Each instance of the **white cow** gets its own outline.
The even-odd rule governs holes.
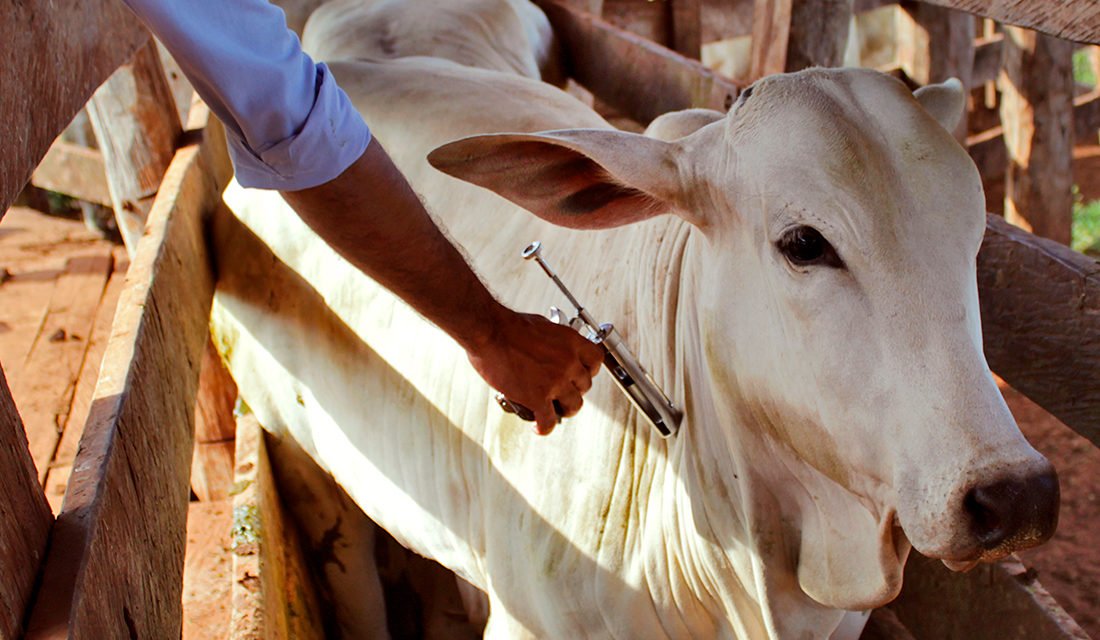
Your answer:
[[[538,238],[563,278],[597,317],[612,321],[686,417],[677,437],[662,440],[601,373],[580,414],[546,438],[533,437],[525,423],[502,413],[458,346],[328,249],[275,194],[230,188],[226,199],[251,233],[230,233],[220,241],[221,277],[211,326],[245,400],[272,433],[301,447],[342,485],[357,505],[406,546],[445,565],[489,595],[487,638],[837,638],[858,636],[869,609],[895,597],[910,547],[958,567],[1042,542],[1053,533],[1058,484],[1050,465],[1025,442],[1001,398],[982,354],[974,260],[984,231],[984,200],[976,169],[948,132],[961,112],[964,96],[956,83],[911,93],[889,76],[865,70],[814,70],[765,78],[745,92],[727,115],[691,113],[686,137],[677,115],[656,124],[651,137],[615,131],[595,112],[557,89],[527,78],[421,56],[387,61],[330,61],[331,68],[410,180],[504,303],[533,312],[562,300],[542,273],[517,257],[521,247]]]

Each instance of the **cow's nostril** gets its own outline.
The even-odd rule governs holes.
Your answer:
[[[1049,539],[1057,525],[1059,498],[1059,486],[1057,476],[1053,469],[1022,478],[1012,478],[972,488],[964,498],[964,508],[970,520],[971,530],[984,550],[1009,552],[1037,545]]]

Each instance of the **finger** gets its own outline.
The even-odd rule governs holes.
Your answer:
[[[571,379],[572,384],[577,391],[582,394],[586,393],[592,386],[592,378],[593,374],[587,369],[584,369],[576,373]]]
[[[582,363],[592,376],[598,373],[600,365],[603,361],[603,350],[599,347],[589,342],[580,353],[580,358]]]
[[[556,401],[561,408],[563,417],[570,417],[577,414],[583,404],[583,400],[580,393],[573,389],[572,391],[561,394]]]
[[[550,434],[561,419],[552,404],[548,403],[543,405],[535,411],[535,428],[537,433],[544,436]]]

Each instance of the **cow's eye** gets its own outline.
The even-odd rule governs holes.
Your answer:
[[[840,268],[843,264],[835,250],[823,236],[813,227],[802,225],[788,230],[780,238],[776,244],[780,252],[795,266],[806,266],[819,265]]]

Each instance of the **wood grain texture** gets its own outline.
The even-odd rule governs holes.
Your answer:
[[[754,0],[750,70],[750,78],[754,80],[776,73],[782,73],[786,68],[786,61],[794,0]]]
[[[1100,447],[1100,329],[1100,263],[1053,241],[1037,237],[1009,224],[999,217],[991,215],[987,217],[986,235],[978,259],[978,282],[986,356],[992,369],[1008,383],[1086,438]]]
[[[1004,127],[999,126],[971,136],[967,140],[967,149],[984,179],[995,175],[999,178],[1003,176],[1008,160],[1003,135]],[[1074,101],[1073,124],[1075,140],[1091,143],[1097,140],[1097,133],[1100,128],[1100,92],[1094,91],[1076,97]]]
[[[0,471],[0,538],[0,640],[13,640],[20,637],[25,612],[31,600],[34,586],[46,548],[48,536],[53,519],[49,506],[38,482],[22,423],[10,394],[6,378],[0,369]]]
[[[873,610],[859,640],[915,640],[913,636],[897,617],[895,613],[889,608],[881,608]]]
[[[119,298],[124,284],[129,261],[124,248],[116,246],[112,251],[114,267],[102,296],[91,333],[86,353],[62,435],[50,467],[45,484],[47,498],[54,514],[60,513],[72,466],[90,411],[95,389]]]
[[[670,0],[670,12],[671,48],[684,56],[698,60],[701,56],[702,35],[701,10],[701,0]]]
[[[1072,43],[1015,27],[1004,27],[1004,69],[997,82],[1001,93],[1000,110],[1008,161],[1005,177],[1005,216],[1009,221],[1037,234],[1069,245],[1072,225],[1072,198],[1073,110],[1074,84],[1072,72]]]
[[[84,201],[107,206],[111,204],[103,156],[98,150],[90,149],[58,139],[50,148],[32,175],[31,182],[36,186],[70,196]]]
[[[983,37],[975,41],[974,63],[968,88],[973,88],[995,81],[1003,65],[1003,34],[996,34],[989,38]]]
[[[182,130],[174,98],[162,65],[156,42],[150,41],[137,52],[131,61],[119,67],[95,93],[88,105],[88,111],[97,142],[105,162],[107,179],[119,229],[132,256],[143,233],[146,218],[165,171],[173,158],[177,142]]]
[[[209,501],[227,498],[233,485],[234,465],[233,455],[236,424],[234,409],[237,397],[236,385],[217,352],[212,342],[208,339],[205,349],[199,383],[195,420],[195,449],[192,464],[191,487],[200,501]]]
[[[265,445],[263,431],[253,415],[239,418],[236,439],[237,485],[240,489],[233,501],[232,549],[233,553],[232,617],[229,637],[233,640],[280,640],[322,638],[323,632],[315,590],[310,579],[295,527],[286,517],[278,496]]]
[[[112,0],[25,0],[0,4],[0,66],[4,75],[4,91],[0,92],[0,138],[3,142],[3,151],[0,155],[0,218],[4,214],[56,137],[66,127],[99,85],[149,39],[148,33],[122,3]]]
[[[232,560],[230,545],[232,522],[232,500],[221,500],[213,502],[192,502],[188,508],[187,529],[187,540],[183,578],[183,629],[182,640],[213,640],[225,638],[228,634],[231,610]]]
[[[796,71],[815,66],[830,67],[843,66],[845,50],[847,46],[852,12],[852,0],[800,0],[792,6],[790,30],[786,54],[785,71]]]
[[[963,11],[1008,24],[1033,29],[1049,35],[1068,40],[1100,44],[1100,3],[1086,0],[921,0],[929,3]]]
[[[902,48],[907,57],[900,62],[910,78],[922,85],[942,82],[953,77],[958,79],[964,87],[973,87],[972,76],[975,64],[975,26],[973,17],[968,14],[928,4],[915,2],[904,2],[901,6],[911,19],[903,22],[909,33],[898,33],[899,39],[908,41],[909,46]],[[966,112],[963,116],[953,133],[960,142],[965,141],[968,130]]]
[[[699,63],[635,35],[628,33],[586,13],[566,6],[555,0],[540,0],[536,3],[546,12],[569,60],[569,69],[573,78],[600,97],[603,101],[644,125],[667,111],[692,107],[705,107],[725,111],[731,106],[740,90],[737,85],[707,69]]]
[[[889,607],[915,638],[996,638],[1000,640],[1087,640],[1088,636],[1041,586],[1034,576],[1013,556],[996,563],[979,565],[967,573],[951,573],[940,562],[912,553],[906,566],[902,593]]]
[[[214,288],[203,232],[204,217],[217,206],[222,186],[212,179],[200,144],[181,148],[168,169],[122,293],[83,438],[78,451],[64,505],[53,531],[41,588],[30,617],[27,638],[162,638],[179,637],[182,629],[181,594],[195,399],[199,368],[208,333],[207,321]]]
[[[73,257],[67,261],[65,270],[56,281],[46,315],[23,368],[35,374],[21,376],[11,390],[19,403],[32,455],[40,482],[44,482],[68,418],[76,388],[88,349],[97,313],[113,264],[111,251],[105,248],[102,253]]]

